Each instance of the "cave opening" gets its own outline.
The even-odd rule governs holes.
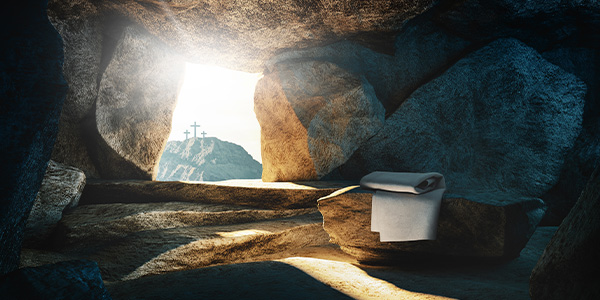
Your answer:
[[[260,127],[254,111],[254,92],[257,81],[261,78],[262,73],[247,73],[214,66],[186,63],[184,79],[181,84],[176,107],[173,113],[170,136],[159,162],[157,181],[219,181],[233,179],[260,179],[262,172],[260,141]]]

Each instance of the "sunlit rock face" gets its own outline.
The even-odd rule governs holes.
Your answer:
[[[65,55],[65,62],[63,68],[64,75],[69,85],[69,89],[61,115],[59,131],[52,156],[53,159],[68,165],[76,166],[85,171],[88,176],[95,177],[99,176],[86,146],[86,139],[91,135],[84,132],[84,127],[93,117],[98,88],[98,79],[101,73],[102,40],[101,13],[97,7],[87,1],[79,1],[67,2],[66,1],[50,1],[48,13],[51,22],[63,39]]]
[[[18,268],[24,227],[48,163],[58,128],[58,121],[67,90],[67,86],[62,73],[63,54],[61,38],[47,19],[45,1],[30,1],[26,3],[13,3],[2,10],[0,37],[0,111],[0,164],[2,168],[0,175],[0,192],[2,199],[0,203],[0,275]]]
[[[278,63],[258,84],[255,96],[255,111],[261,127],[261,148],[264,165],[262,177],[264,181],[284,181],[314,179],[322,177],[347,160],[360,144],[375,134],[383,126],[384,116],[384,108],[378,100],[372,87],[365,79],[343,69],[332,63],[316,61]],[[302,150],[298,156],[298,148]]]
[[[368,39],[371,32],[375,35],[397,31],[402,27],[403,22],[424,11],[435,2],[430,0],[376,1],[328,0],[323,1],[311,0],[261,1],[260,0],[240,1],[170,1],[134,0],[132,1],[103,1],[100,5],[109,11],[117,11],[135,22],[144,26],[150,32],[196,63],[215,64],[225,67],[250,72],[262,72],[264,62],[283,49],[294,49],[314,46],[362,34]]]
[[[95,110],[95,124],[98,134],[93,139],[99,147],[90,149],[92,157],[97,163],[96,167],[103,178],[129,178],[152,179],[156,177],[158,161],[170,133],[171,119],[176,102],[178,90],[183,77],[184,63],[166,47],[161,47],[160,43],[141,29],[132,26],[125,29],[100,80]]]
[[[549,63],[534,50],[514,39],[500,39],[460,60],[443,74],[417,90],[404,103],[386,122],[384,128],[374,137],[364,144],[339,171],[348,178],[359,178],[373,171],[380,170],[416,172],[434,171],[444,174],[450,192],[464,195],[478,191],[508,191],[520,196],[539,197],[557,182],[566,152],[573,146],[581,127],[586,86],[580,79]]]

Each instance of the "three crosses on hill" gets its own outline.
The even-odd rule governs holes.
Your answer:
[[[194,127],[194,138],[196,138],[196,128],[201,126],[199,125],[197,125],[195,121],[194,124],[189,126]],[[188,139],[188,135],[190,132],[186,129],[187,130],[183,133],[186,135],[186,140]],[[206,135],[206,132],[202,131],[204,132],[201,133],[203,137],[202,138],[204,139]]]

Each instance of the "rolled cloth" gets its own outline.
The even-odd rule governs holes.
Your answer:
[[[380,232],[380,242],[424,240],[434,240],[436,236],[438,219],[442,196],[445,190],[445,181],[443,175],[436,173],[408,173],[386,172],[374,172],[362,178],[360,182],[360,188],[376,190],[372,200],[371,231]]]

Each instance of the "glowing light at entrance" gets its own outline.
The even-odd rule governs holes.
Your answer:
[[[197,128],[198,137],[202,137],[201,133],[205,132],[206,137],[213,137],[240,145],[255,159],[261,163],[260,146],[260,128],[254,112],[254,92],[256,83],[262,75],[235,71],[219,67],[201,65],[187,63],[184,81],[180,91],[177,106],[174,112],[171,131],[169,140],[184,140],[186,136],[185,131],[190,130],[189,138],[193,138],[193,129],[189,126],[197,122],[201,127]]]

